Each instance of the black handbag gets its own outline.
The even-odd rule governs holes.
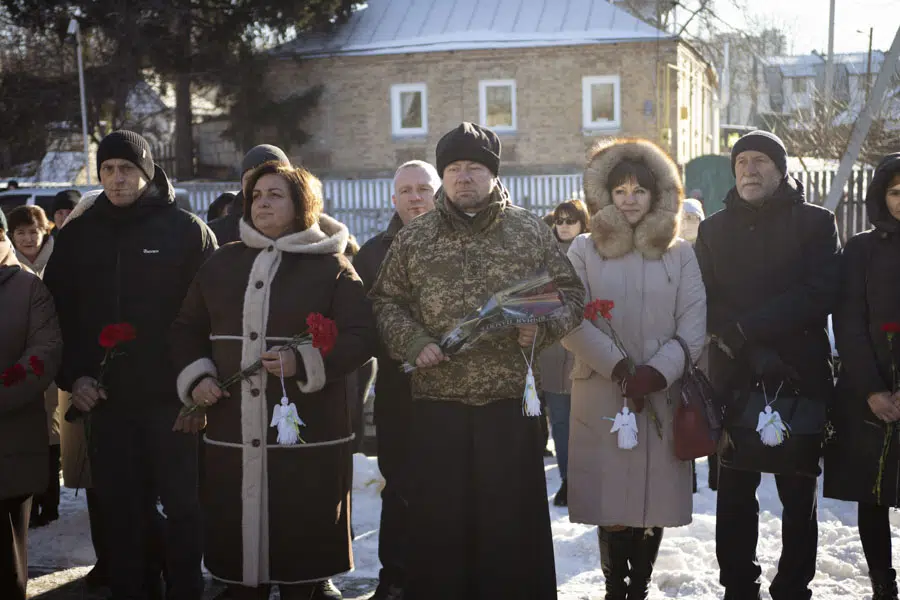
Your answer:
[[[674,452],[678,460],[690,460],[714,454],[721,437],[723,425],[723,411],[717,395],[707,376],[694,365],[686,342],[678,336],[674,336],[684,352],[685,367],[681,380],[680,402],[676,408],[673,424]]]
[[[720,464],[725,467],[753,472],[817,477],[820,473],[819,460],[821,456],[827,418],[827,407],[825,403],[809,399],[792,390],[785,392],[786,384],[774,396],[769,395],[760,381],[753,388],[735,391],[734,402],[726,407],[725,432],[719,450]],[[788,432],[781,444],[774,446],[764,444],[757,429],[760,414],[767,406],[779,413],[783,423],[787,425]]]

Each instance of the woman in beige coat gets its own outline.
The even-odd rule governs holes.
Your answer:
[[[561,341],[574,356],[568,477],[570,520],[599,526],[601,566],[606,580],[606,600],[646,599],[663,528],[690,524],[692,512],[691,462],[681,462],[673,455],[673,412],[686,359],[676,336],[683,338],[696,360],[704,343],[706,323],[706,295],[692,245],[676,237],[683,194],[677,167],[656,145],[643,140],[615,140],[595,148],[584,175],[585,197],[592,215],[590,235],[578,236],[567,254],[586,288],[588,302],[599,299],[614,301],[610,322],[636,366],[635,374],[629,374],[625,357],[613,342],[607,321],[598,315],[592,322],[586,320]],[[629,450],[620,448],[611,423],[624,406],[623,392],[637,421],[637,445]],[[648,415],[651,405],[661,424],[659,435]]]

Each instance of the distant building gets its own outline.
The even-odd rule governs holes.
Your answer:
[[[485,0],[450,3],[434,0],[371,0],[332,35],[307,35],[278,49],[268,80],[276,97],[287,97],[319,84],[325,85],[321,102],[302,125],[312,139],[302,147],[292,149],[293,158],[321,175],[335,177],[369,177],[391,175],[396,165],[410,159],[434,160],[434,148],[441,135],[465,119],[496,129],[503,142],[502,172],[509,174],[578,172],[583,168],[587,150],[599,139],[609,136],[638,136],[659,142],[681,165],[700,155],[718,152],[718,85],[714,69],[689,44],[653,27],[608,2],[576,0]],[[223,125],[214,122],[195,127],[204,164],[213,159],[205,148],[216,145],[220,164],[237,165],[237,153],[218,137]]]

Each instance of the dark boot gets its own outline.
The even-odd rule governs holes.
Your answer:
[[[656,561],[662,538],[663,528],[646,529],[640,528],[632,528],[632,548],[629,556],[630,568],[630,582],[628,588],[627,600],[646,600],[649,596],[649,588],[654,565]]]
[[[554,506],[561,507],[565,507],[568,505],[567,498],[567,480],[563,479],[560,487],[554,498],[553,502]]]
[[[870,578],[872,585],[873,593],[872,600],[898,600],[898,589],[896,581],[896,572],[892,569],[887,570],[876,570],[870,571]]]
[[[605,600],[626,600],[627,589],[626,580],[629,576],[628,559],[632,544],[632,528],[627,528],[621,531],[609,531],[599,526],[598,532],[601,562],[601,568],[605,578],[606,593]]]

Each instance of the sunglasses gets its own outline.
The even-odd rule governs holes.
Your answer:
[[[574,225],[579,223],[580,222],[576,219],[568,218],[559,218],[555,221],[556,225]]]

